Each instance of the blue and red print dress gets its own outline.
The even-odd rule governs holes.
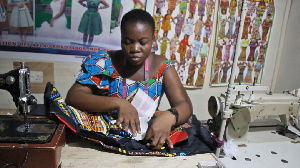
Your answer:
[[[63,99],[54,85],[48,84],[44,95],[49,99],[50,105],[50,112],[54,114],[74,132],[88,139],[101,144],[105,147],[129,155],[149,155],[170,156],[187,155],[191,154],[213,152],[215,147],[207,130],[200,126],[201,124],[194,115],[190,118],[188,122],[177,127],[172,128],[170,135],[171,139],[174,144],[174,148],[170,149],[166,144],[160,151],[155,151],[146,146],[145,140],[137,141],[130,133],[125,131],[122,127],[115,124],[115,120],[117,119],[117,112],[95,113],[90,113],[81,111],[65,104]],[[94,85],[99,88],[99,92],[103,96],[118,97],[122,98],[123,79],[116,71],[109,56],[105,51],[101,50],[96,54],[88,56],[83,59],[82,69],[77,75],[77,82],[78,82],[84,85]],[[166,71],[175,64],[170,61],[165,61],[155,76],[148,80],[148,95],[154,100],[160,99],[163,93],[163,77]],[[126,87],[127,95],[132,96],[134,91],[138,88],[144,90],[145,81],[134,81],[127,79],[126,82]],[[153,118],[162,113],[162,111],[156,111]],[[130,102],[130,97],[126,99]]]

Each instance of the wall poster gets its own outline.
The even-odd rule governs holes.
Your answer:
[[[85,56],[103,49],[120,49],[120,19],[125,13],[134,8],[146,9],[146,0],[0,0],[0,49],[8,51],[36,52],[75,55],[83,55]],[[92,26],[87,26],[92,24]]]
[[[236,55],[238,58],[238,72],[235,72],[235,83],[248,84],[256,83],[260,84],[262,80],[266,54],[274,16],[275,9],[273,0],[245,0],[244,3],[240,0],[220,0],[219,7],[218,16],[217,35],[214,55],[212,63],[212,71],[210,81],[211,86],[223,86],[228,84],[230,80],[232,63]],[[237,51],[237,54],[235,49],[239,31],[241,33],[240,46]],[[242,4],[244,9],[243,18],[241,18]],[[240,30],[239,29],[239,25],[243,25]],[[241,22],[242,19],[243,24]]]
[[[212,31],[214,20],[215,0],[154,0],[151,5],[151,9],[147,7],[147,11],[152,13],[154,19],[156,24],[155,31],[155,42],[152,49],[155,53],[166,57],[166,58],[175,62],[175,66],[183,86],[187,88],[202,88],[205,79],[206,67],[209,54],[209,50],[211,43],[215,40],[211,38],[213,32]]]

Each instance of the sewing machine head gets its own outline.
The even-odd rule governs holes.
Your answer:
[[[46,109],[45,104],[37,104],[37,99],[31,94],[30,71],[29,67],[25,67],[25,63],[21,61],[21,67],[17,69],[8,72],[4,74],[0,74],[0,88],[9,92],[12,96],[15,104],[17,108],[15,115],[4,115],[0,116],[0,142],[19,143],[45,143],[50,141],[57,126],[57,124],[55,120],[50,119],[49,113]]]
[[[32,95],[31,96],[30,79],[30,71],[29,67],[25,67],[25,63],[21,61],[21,65],[20,69],[12,70],[4,74],[0,74],[0,89],[2,89],[8,91],[12,96],[14,101],[17,108],[16,114],[24,114],[25,116],[30,113],[31,109],[31,105],[33,105],[37,104],[37,102],[36,98]]]
[[[253,121],[267,117],[272,116],[278,116],[281,122],[281,125],[291,125],[291,116],[299,114],[300,106],[300,99],[296,97],[289,94],[282,93],[270,94],[269,87],[265,86],[237,85],[232,85],[230,90],[233,94],[237,92],[236,96],[228,99],[226,103],[226,95],[223,94],[219,97],[215,96],[211,96],[208,102],[208,109],[209,113],[213,119],[212,121],[213,123],[214,132],[218,132],[221,128],[221,121],[229,119],[226,124],[228,128],[228,135],[234,139],[240,139],[247,140],[247,135],[250,126]],[[225,108],[226,104],[228,107],[227,111]],[[254,95],[254,91],[256,92]]]

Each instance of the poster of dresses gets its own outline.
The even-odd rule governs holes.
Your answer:
[[[265,63],[265,59],[268,47],[268,44],[271,32],[275,9],[273,0],[244,0],[244,4],[242,0],[220,0],[219,7],[218,16],[217,35],[214,55],[212,63],[212,71],[210,81],[211,86],[223,86],[229,84],[231,73],[231,69],[235,56],[238,57],[237,67],[238,71],[234,75],[234,82],[244,84],[254,84],[252,83],[260,84],[262,80]],[[241,18],[242,7],[243,5],[243,18]],[[241,38],[242,39],[237,40],[239,33]],[[236,45],[237,41],[241,41],[239,45]],[[236,46],[241,46],[237,49],[236,51]]]
[[[152,13],[152,15],[155,21],[155,41],[151,52],[161,55],[174,62],[176,70],[184,87],[189,88],[202,88],[205,78],[206,69],[209,53],[210,44],[215,40],[211,37],[214,20],[215,2],[214,0],[154,0],[151,5],[147,6],[147,11]]]
[[[124,14],[135,8],[146,10],[147,0],[32,0],[1,0],[0,13],[1,11],[0,19],[1,28],[0,41],[0,49],[8,51],[36,52],[75,55],[81,55],[85,56],[96,52],[102,49],[120,49],[121,38],[120,31],[120,20]]]

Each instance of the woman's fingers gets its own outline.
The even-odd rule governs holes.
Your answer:
[[[136,129],[137,133],[141,134],[141,132],[140,121],[138,117],[135,122],[136,124]]]
[[[123,127],[126,132],[128,131],[129,125],[129,121],[128,120],[124,120],[122,124]]]
[[[168,136],[166,140],[166,142],[169,144],[167,145],[171,148],[174,148],[173,143],[171,140],[170,136]]]
[[[170,148],[173,148],[173,144],[171,140],[169,135],[168,134],[164,134],[162,133],[154,135],[152,131],[148,131],[145,137],[146,140],[148,140],[152,139],[152,141],[153,142],[145,144],[149,147],[151,146],[156,150],[160,150],[162,146],[166,143],[167,143]]]
[[[131,131],[133,135],[133,136],[137,136],[137,132],[136,134],[137,130],[137,126],[135,122],[136,121],[131,121],[130,125]]]

